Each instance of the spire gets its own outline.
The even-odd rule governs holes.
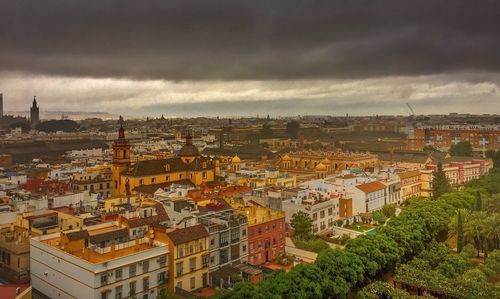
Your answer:
[[[192,145],[192,136],[190,131],[188,129],[188,133],[186,139],[186,145]]]
[[[33,103],[33,107],[36,107],[37,105],[36,96],[34,96]]]
[[[121,139],[125,139],[125,137],[123,125],[123,118],[120,114],[119,122],[120,126],[118,134],[118,139],[123,140]]]

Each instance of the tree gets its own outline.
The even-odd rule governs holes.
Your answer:
[[[29,124],[22,122],[14,122],[16,123],[12,123],[9,127],[12,129],[21,128],[22,132],[25,133],[29,132],[31,128]]]
[[[263,138],[272,138],[273,136],[273,132],[270,125],[266,123],[264,124],[263,125],[260,133],[260,137]]]
[[[395,215],[396,207],[394,205],[390,204],[387,204],[383,206],[382,211],[387,218],[389,218]]]
[[[456,144],[451,146],[450,150],[450,154],[453,156],[465,156],[469,157],[472,156],[472,146],[470,142],[460,142]]]
[[[495,168],[500,168],[500,151],[499,151],[490,150],[486,152],[486,157],[490,158],[494,161],[493,162]]]
[[[464,244],[463,225],[462,212],[459,208],[457,216],[456,232],[457,246],[457,252],[459,253],[462,251]]]
[[[447,177],[446,176],[445,172],[443,171],[442,164],[440,161],[437,166],[437,170],[434,174],[432,181],[432,188],[434,200],[438,198],[442,195],[448,192],[452,191],[452,189]]]
[[[291,224],[292,228],[295,230],[295,234],[300,237],[307,240],[311,238],[312,236],[311,231],[312,225],[312,221],[307,213],[303,212],[304,211],[300,211],[292,215]]]
[[[289,137],[294,139],[298,138],[298,136],[300,129],[300,123],[296,121],[290,121],[292,122],[288,122],[286,126],[286,132]]]
[[[423,147],[423,151],[428,152],[434,152],[439,151],[431,145],[427,145]]]
[[[36,129],[40,131],[47,132],[55,132],[59,131],[68,132],[75,132],[79,129],[79,125],[74,121],[65,119],[63,120],[51,120],[39,123],[36,125]]]
[[[382,225],[386,222],[387,218],[383,211],[379,210],[374,212],[373,211],[372,216],[373,220],[377,222],[378,224]]]
[[[481,194],[478,190],[476,193],[476,198],[475,196],[476,201],[475,204],[475,210],[477,211],[481,211],[483,209]]]

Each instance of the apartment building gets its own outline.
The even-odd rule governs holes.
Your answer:
[[[134,297],[139,298],[156,298],[159,288],[168,282],[168,248],[167,244],[155,238],[154,230],[142,238],[130,239],[128,229],[112,223],[105,223],[69,231],[39,236],[31,239],[30,246],[31,280],[33,288],[51,298],[93,298],[97,299]]]
[[[90,193],[99,194],[101,197],[106,198],[111,196],[112,186],[112,174],[111,170],[107,169],[99,170],[86,171],[82,173],[76,173],[72,175],[69,188],[74,191],[86,191]]]
[[[396,174],[399,176],[401,184],[401,201],[405,201],[410,198],[414,197],[418,197],[422,195],[421,190],[422,185],[421,180],[421,174],[419,170],[415,170],[411,171],[408,171]]]
[[[236,208],[236,211],[248,218],[248,263],[252,265],[261,265],[273,260],[278,256],[285,253],[285,240],[286,236],[285,215],[283,212],[255,205],[253,206]]]
[[[371,182],[359,184],[354,187],[349,188],[352,195],[353,215],[357,215],[362,213],[371,212],[381,209],[387,202],[386,197],[386,186],[380,180]]]
[[[169,251],[169,268],[172,272],[172,276],[168,283],[169,288],[174,291],[183,291],[192,292],[201,288],[208,286],[209,258],[210,257],[208,245],[208,240],[209,234],[207,229],[201,224],[191,226],[167,232],[165,241],[168,243]]]

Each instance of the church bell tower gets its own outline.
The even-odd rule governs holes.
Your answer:
[[[129,168],[130,164],[130,145],[128,141],[125,137],[125,132],[123,126],[123,119],[120,115],[120,127],[118,133],[118,139],[115,140],[113,146],[112,178],[113,182],[112,195],[114,197],[122,195],[121,189],[121,174]]]

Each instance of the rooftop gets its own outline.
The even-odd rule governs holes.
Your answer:
[[[75,246],[73,251],[67,251],[61,244],[61,234],[54,234],[52,235],[43,236],[40,240],[48,245],[68,253],[74,256],[84,260],[90,263],[97,264],[124,257],[158,247],[158,245],[153,244],[152,240],[148,238],[137,239],[112,245],[104,248],[96,247],[81,247]],[[120,233],[122,228],[110,223],[92,226],[85,229],[68,232],[65,234],[72,236],[70,240],[75,240],[88,238],[93,239],[99,239],[101,235],[108,235],[118,231]],[[78,233],[80,232],[87,232],[85,233]]]
[[[358,185],[355,187],[366,193],[369,193],[384,189],[385,189],[386,186],[382,183],[380,181],[376,181],[359,185]]]

